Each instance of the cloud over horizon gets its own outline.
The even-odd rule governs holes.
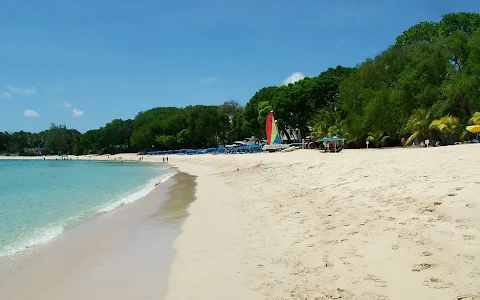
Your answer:
[[[70,102],[64,101],[63,101],[61,105],[61,106],[65,108],[69,108],[72,107],[72,104],[68,103]]]
[[[38,118],[40,117],[38,113],[36,111],[32,110],[25,110],[24,115],[26,117]]]
[[[295,72],[289,76],[282,81],[282,85],[287,85],[291,83],[294,83],[305,78],[305,75],[303,73],[299,72]]]
[[[36,93],[37,91],[37,90],[35,86],[33,86],[30,88],[26,88],[11,86],[10,85],[6,87],[10,92],[15,93],[19,95],[32,95]]]
[[[11,94],[8,92],[2,92],[4,93],[0,93],[0,98],[6,99],[7,98],[11,98]]]
[[[73,112],[73,116],[76,117],[80,117],[84,116],[84,111],[76,109],[75,107],[72,111]]]
[[[201,78],[200,81],[206,83],[212,83],[218,81],[218,78],[215,76],[206,76],[208,77]]]

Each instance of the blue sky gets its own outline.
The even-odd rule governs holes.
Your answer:
[[[414,24],[424,20],[439,21],[442,14],[461,11],[480,12],[480,1],[414,0],[395,1],[313,0],[286,1],[259,0],[149,1],[54,0],[46,1],[28,0],[22,1],[2,0],[0,23],[0,131],[22,130],[37,132],[48,128],[50,122],[63,123],[82,132],[101,126],[115,118],[134,118],[138,112],[159,106],[183,106],[197,104],[220,104],[228,100],[237,100],[244,105],[257,90],[265,86],[279,85],[296,71],[308,76],[316,76],[327,68],[339,65],[353,66],[393,44],[397,36]]]

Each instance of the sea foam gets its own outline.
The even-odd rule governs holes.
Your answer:
[[[122,206],[126,204],[132,203],[143,197],[147,195],[156,187],[157,183],[163,183],[165,182],[177,173],[168,173],[163,175],[148,182],[144,187],[139,190],[124,197],[119,200],[109,204],[103,207],[98,210],[99,213],[104,213],[109,212]]]
[[[55,220],[52,218],[50,222],[21,231],[15,236],[4,236],[2,230],[0,230],[0,257],[9,256],[35,246],[47,243],[51,241],[61,234],[67,229],[100,214],[109,212],[126,204],[132,203],[145,196],[153,190],[158,183],[164,183],[177,173],[170,169],[167,173],[150,180],[139,189],[129,193],[125,196],[114,196],[116,199],[112,202],[105,204],[105,202],[96,208],[92,207],[93,210],[86,210],[80,211],[67,217],[60,218]],[[0,215],[7,213],[7,216],[14,217],[13,213],[20,212],[25,213],[19,217],[31,216],[25,220],[30,220],[34,215],[27,215],[27,213],[33,212],[38,209],[48,201],[53,196],[58,197],[47,207],[49,211],[57,211],[64,208],[57,201],[65,197],[66,191],[58,191],[53,195],[44,193],[46,191],[39,191],[40,188],[46,189],[49,185],[43,184],[36,186],[32,186],[32,190],[28,198],[23,198],[13,202],[4,202],[9,199],[0,199],[4,207],[0,206]],[[9,223],[5,220],[5,224],[1,224],[0,229],[7,229],[17,227],[14,223]],[[39,195],[46,195],[36,204],[27,204],[30,199],[39,199]],[[8,187],[12,188],[11,195],[19,195],[18,190],[14,190],[12,185],[7,185],[3,188]],[[46,169],[43,173],[42,179],[46,176],[54,177]],[[6,208],[5,204],[16,203],[17,207]],[[84,199],[85,195],[83,194],[75,194],[76,199]],[[10,219],[22,224],[23,219],[16,218]],[[52,183],[58,183],[58,179],[52,178]],[[88,197],[93,199],[95,194],[88,194]],[[28,181],[31,188],[31,182],[36,182],[38,179]],[[78,183],[78,177],[71,181]],[[33,174],[33,172],[26,170],[29,174]],[[91,168],[86,170],[91,173]],[[21,211],[19,205],[23,205]],[[59,174],[59,176],[64,176],[64,174]],[[20,173],[19,176],[25,176]],[[94,191],[98,190],[94,187]]]
[[[64,232],[65,228],[61,225],[52,225],[40,229],[27,235],[20,239],[16,243],[6,246],[0,253],[0,257],[12,255],[16,253],[35,246],[41,244],[46,243],[54,239],[59,235]]]

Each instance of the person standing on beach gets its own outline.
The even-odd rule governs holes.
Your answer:
[[[169,160],[167,155],[166,160],[168,164],[168,160]]]

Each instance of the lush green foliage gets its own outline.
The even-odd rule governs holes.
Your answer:
[[[423,108],[415,109],[412,114],[409,118],[403,130],[404,133],[411,134],[404,144],[409,145],[414,141],[419,138],[422,140],[427,140],[431,121],[431,115],[428,110]]]
[[[67,129],[65,125],[59,125],[52,123],[49,130],[46,130],[39,133],[33,133],[21,131],[10,134],[6,132],[0,134],[0,152],[15,153],[22,155],[35,155],[37,147],[40,147],[44,153],[60,155],[66,153],[73,153],[75,145],[78,143],[81,137],[81,133],[74,129]]]
[[[471,123],[475,125],[480,125],[480,112],[475,112],[471,119],[469,120],[470,122]]]
[[[404,133],[409,137],[407,144],[418,138],[424,139],[431,136],[435,137],[435,132],[430,131],[430,118],[440,118],[446,115],[457,116],[462,124],[471,117],[474,112],[480,110],[480,46],[480,15],[471,13],[446,14],[439,23],[426,22],[413,26],[397,38],[397,43],[373,59],[369,59],[357,67],[357,71],[340,85],[340,105],[346,117],[341,121],[345,131],[366,139],[366,132],[385,132],[397,145]],[[450,134],[461,136],[461,126],[456,126]]]
[[[132,120],[114,120],[103,127],[80,134],[76,130],[53,124],[50,129],[39,133],[18,132],[12,133],[0,133],[0,152],[30,154],[38,145],[44,154],[68,153],[72,154],[101,153],[112,153],[149,150],[210,147],[229,143],[252,136],[265,137],[265,120],[269,112],[273,110],[280,130],[298,128],[303,136],[310,135],[317,138],[328,136],[344,136],[350,146],[362,147],[368,139],[373,146],[399,145],[402,137],[407,138],[406,145],[427,139],[442,140],[451,143],[458,139],[468,139],[473,136],[463,129],[469,124],[480,124],[480,79],[480,13],[454,13],[445,15],[440,22],[423,22],[413,26],[396,38],[396,43],[375,57],[368,59],[354,68],[338,67],[328,69],[316,77],[306,78],[293,84],[265,87],[256,92],[244,107],[234,101],[229,101],[219,106],[196,105],[183,108],[169,107],[154,108],[140,113]]]
[[[366,140],[370,142],[374,145],[378,147],[384,147],[390,137],[386,135],[382,132],[376,132],[374,133],[370,133],[367,138]]]
[[[448,138],[451,136],[455,129],[457,129],[460,123],[458,118],[450,116],[445,116],[441,118],[433,121],[432,122],[429,127],[431,129],[436,130],[444,135],[448,143]]]

